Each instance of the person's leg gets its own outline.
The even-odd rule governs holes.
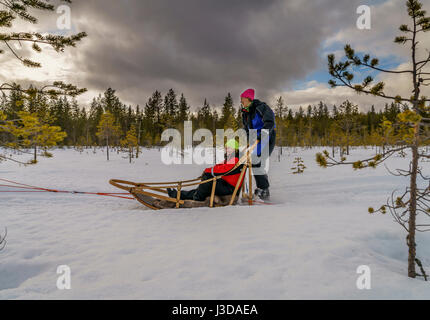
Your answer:
[[[213,181],[205,183],[199,185],[197,189],[187,191],[187,190],[181,191],[181,200],[186,200],[205,201],[207,197],[208,197],[212,194]],[[215,190],[215,194],[220,196],[231,195],[234,191],[234,187],[232,186],[222,179],[218,179],[216,185]],[[173,189],[170,189],[169,196],[175,198],[176,198],[177,194],[177,190]],[[202,181],[208,180],[213,177],[209,173],[202,176]]]
[[[268,175],[266,174],[262,175],[255,175],[256,186],[257,188],[262,190],[267,189],[271,186],[270,185],[268,178]]]
[[[269,145],[265,147],[268,148],[269,157],[265,159],[261,158],[261,162],[254,166],[253,164],[253,168],[259,168],[255,171],[261,171],[266,165],[266,161],[270,161],[270,157],[274,150],[276,143],[276,132],[270,137],[269,144]],[[263,173],[264,174],[258,174],[254,175],[256,183],[256,187],[259,189],[264,190],[269,188],[270,186],[268,175]],[[261,153],[264,155],[265,151]]]
[[[209,196],[210,196],[212,188],[212,182],[206,182],[208,183],[203,183],[199,185],[198,186],[194,191],[195,191],[192,195],[192,200],[199,201],[203,201]],[[204,173],[202,176],[201,180],[202,182],[210,179],[214,177],[209,173]]]
[[[183,190],[181,191],[181,195],[180,199],[183,200],[193,200],[195,194],[197,190],[198,189],[195,189],[191,190]]]
[[[228,183],[224,180],[223,179],[219,179],[217,182],[217,184],[215,190],[215,194],[221,196],[232,195],[234,191],[235,187],[234,187]]]
[[[192,189],[194,190],[181,190],[181,194],[180,199],[183,200],[192,200],[194,195],[196,191],[196,189]],[[169,197],[174,198],[175,198],[176,200],[178,191],[175,189],[169,188],[167,189]]]
[[[195,194],[194,195],[194,200],[198,201],[202,201],[206,200],[206,198],[211,196],[213,184],[213,182],[207,182],[209,183],[202,184],[198,187]],[[215,195],[224,196],[233,194],[235,188],[222,179],[218,179],[216,184],[215,191]]]
[[[197,190],[197,187],[196,189],[188,190],[181,190],[180,200],[193,200]],[[177,193],[179,192],[175,189],[168,188],[167,190],[170,198],[177,198]],[[204,173],[201,180],[206,180],[210,178],[211,176],[210,174],[206,173]]]
[[[196,191],[193,196],[193,200],[198,201],[205,201],[207,197],[211,195],[211,193],[213,182],[206,182],[208,183],[204,183],[200,184],[196,190]]]

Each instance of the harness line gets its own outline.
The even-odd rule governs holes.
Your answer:
[[[0,187],[4,187],[18,189],[24,189],[22,190],[4,191],[0,191],[0,193],[21,193],[44,192],[58,193],[73,194],[79,194],[94,195],[114,197],[118,198],[134,200],[136,199],[132,197],[126,197],[127,193],[121,193],[99,192],[93,192],[73,191],[63,190],[51,189],[34,186],[13,181],[5,179],[0,178],[0,180],[10,184],[0,184]]]

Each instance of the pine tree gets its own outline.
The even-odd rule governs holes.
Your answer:
[[[123,129],[124,129],[124,123],[123,121],[125,117],[124,115],[124,111],[123,109],[124,107],[120,100],[116,95],[116,91],[112,88],[108,88],[104,93],[101,102],[104,112],[108,112],[113,115],[113,116],[118,123],[121,124]]]
[[[146,131],[150,136],[151,140],[151,144],[157,143],[158,139],[155,137],[161,137],[161,134],[163,127],[161,123],[162,109],[162,99],[161,94],[158,90],[153,93],[145,107],[145,127]]]
[[[88,118],[88,122],[86,135],[87,135],[86,139],[88,146],[90,143],[90,141],[96,141],[97,135],[97,126],[99,123],[104,112],[102,104],[102,98],[100,94],[97,98],[93,98],[93,99],[91,103]]]
[[[179,103],[178,122],[181,123],[188,120],[189,118],[189,114],[190,108],[184,95],[182,93],[179,102]]]
[[[136,110],[136,123],[137,133],[136,131],[137,137],[136,158],[138,158],[139,157],[141,140],[142,133],[143,119],[143,115],[141,111],[140,112],[140,107],[141,106],[137,105]]]
[[[114,139],[119,137],[120,133],[120,127],[115,123],[115,119],[113,115],[109,112],[105,112],[102,116],[97,128],[98,128],[97,135],[101,140],[105,142],[107,158],[108,162],[109,160],[109,146],[113,144],[112,143]]]
[[[346,100],[341,105],[338,110],[338,119],[337,124],[343,132],[344,136],[344,146],[346,149],[346,154],[349,155],[350,153],[350,147],[353,142],[353,130],[357,128],[357,123],[356,119],[358,114],[358,106],[351,103],[350,101]]]
[[[4,48],[0,47],[0,54],[4,54],[7,49],[25,66],[39,69],[42,65],[38,62],[21,56],[16,52],[15,45],[31,44],[31,48],[34,52],[39,53],[44,51],[40,44],[48,45],[57,52],[62,53],[66,47],[75,47],[77,43],[87,36],[85,32],[78,33],[70,36],[35,32],[20,31],[15,28],[12,32],[5,32],[10,28],[14,28],[14,23],[17,18],[27,23],[37,24],[40,19],[35,16],[36,12],[45,11],[53,12],[56,8],[47,0],[13,0],[9,1],[0,1],[0,27],[5,31],[0,34],[1,43]],[[0,92],[15,91],[19,92],[25,96],[30,96],[36,93],[41,94],[46,94],[50,96],[68,95],[75,96],[80,94],[86,91],[86,89],[80,89],[70,84],[66,84],[60,81],[56,81],[39,89],[32,86],[25,88],[15,83],[5,83],[0,86]],[[72,2],[69,0],[63,0],[68,3]]]
[[[243,128],[242,111],[239,109],[237,109],[235,113],[235,125],[233,129],[236,131],[241,128]]]
[[[131,129],[127,132],[126,136],[121,142],[122,147],[126,148],[128,153],[129,158],[129,162],[131,163],[134,153],[134,152],[138,147],[138,140],[136,131],[135,127],[131,127]]]
[[[229,92],[225,98],[225,100],[222,109],[220,121],[220,127],[224,129],[232,129],[234,126],[235,119],[234,118],[235,114],[233,98]]]
[[[165,120],[164,122],[167,127],[172,127],[176,121],[178,117],[179,108],[176,94],[174,90],[170,88],[164,99],[164,114]]]
[[[4,111],[8,119],[17,119],[18,117],[18,112],[23,111],[24,111],[24,96],[22,92],[20,91],[20,87],[21,86],[17,85],[15,86],[19,89],[17,90],[12,90],[6,100],[5,109]]]
[[[39,119],[35,113],[32,114],[26,111],[21,111],[18,113],[19,121],[6,121],[1,129],[11,134],[15,138],[14,142],[9,143],[9,146],[15,149],[32,148],[34,157],[32,162],[33,164],[37,163],[38,147],[43,148],[45,151],[44,156],[51,156],[47,152],[48,149],[54,146],[59,142],[63,141],[67,134],[61,131],[61,128],[57,126],[51,126],[47,124],[43,124]]]
[[[282,120],[284,118],[286,111],[287,113],[287,107],[286,109],[285,104],[282,96],[281,96],[276,100],[275,113],[275,114],[277,118]]]
[[[294,171],[291,173],[295,174],[299,174],[303,173],[306,168],[306,167],[302,158],[297,156],[293,162],[294,167],[290,168]]]
[[[282,96],[281,96],[277,99],[275,107],[275,116],[277,129],[278,139],[277,137],[278,143],[278,145],[283,146],[285,142],[284,141],[284,133],[285,135],[284,125],[285,113],[288,111],[286,107]],[[281,155],[282,153],[282,147],[281,149]]]
[[[403,24],[399,29],[403,34],[394,39],[395,43],[404,45],[410,43],[411,68],[404,70],[388,70],[379,66],[379,59],[372,57],[368,54],[358,56],[350,45],[344,45],[345,57],[340,63],[335,60],[334,53],[328,56],[329,72],[332,78],[329,83],[332,87],[343,86],[351,89],[360,94],[367,94],[383,98],[404,106],[403,112],[397,115],[396,124],[398,132],[398,138],[394,147],[371,158],[353,162],[339,161],[329,157],[328,153],[317,154],[317,162],[324,167],[342,164],[352,164],[354,169],[360,169],[368,167],[375,167],[396,153],[407,150],[411,152],[410,166],[408,170],[398,170],[399,175],[409,177],[409,186],[406,191],[398,196],[393,192],[391,199],[377,210],[369,207],[369,213],[379,212],[383,214],[389,211],[395,220],[407,231],[408,263],[408,276],[414,278],[419,275],[416,271],[416,264],[421,268],[422,276],[426,277],[421,263],[416,256],[416,231],[427,231],[428,224],[417,224],[417,215],[421,213],[428,216],[430,204],[428,200],[430,196],[430,188],[419,188],[417,179],[429,180],[423,174],[419,167],[419,160],[424,159],[430,159],[430,155],[421,152],[420,147],[430,140],[428,128],[429,115],[428,98],[422,95],[421,88],[430,85],[430,78],[426,77],[430,74],[425,68],[430,61],[430,55],[423,60],[419,61],[420,36],[430,30],[430,19],[422,8],[422,4],[417,0],[406,0],[407,12],[411,20],[411,25]],[[384,92],[385,88],[385,82],[375,82],[371,74],[372,70],[393,75],[406,73],[410,75],[411,82],[413,89],[410,96],[404,97]],[[354,83],[355,73],[354,67],[360,67],[360,78],[364,69],[370,71],[361,83]]]
[[[213,126],[213,119],[210,106],[207,100],[206,98],[203,105],[199,110],[197,119],[199,124],[199,128],[211,129]]]

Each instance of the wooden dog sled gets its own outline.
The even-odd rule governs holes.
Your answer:
[[[259,142],[255,142],[253,146],[247,148],[244,154],[233,169],[222,175],[214,177],[208,180],[202,181],[200,177],[192,180],[169,182],[147,182],[138,183],[124,180],[112,179],[108,182],[112,185],[120,189],[128,191],[139,202],[149,208],[155,210],[176,208],[218,207],[236,205],[238,201],[238,196],[240,193],[240,183],[244,180],[247,170],[249,175],[249,193],[245,195],[245,183],[242,183],[242,197],[248,200],[249,205],[253,204],[252,183],[252,167],[251,154]],[[243,164],[243,167],[233,193],[231,196],[221,196],[215,195],[215,191],[217,180],[235,170]],[[204,183],[212,183],[212,189],[211,196],[204,201],[184,200],[180,200],[181,190],[187,187],[195,187]],[[177,198],[172,198],[168,196],[167,188],[174,188],[178,190]]]

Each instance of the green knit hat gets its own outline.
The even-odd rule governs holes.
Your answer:
[[[232,149],[239,150],[239,142],[238,142],[234,139],[230,139],[230,141],[229,139],[225,145],[225,147],[231,148]]]

